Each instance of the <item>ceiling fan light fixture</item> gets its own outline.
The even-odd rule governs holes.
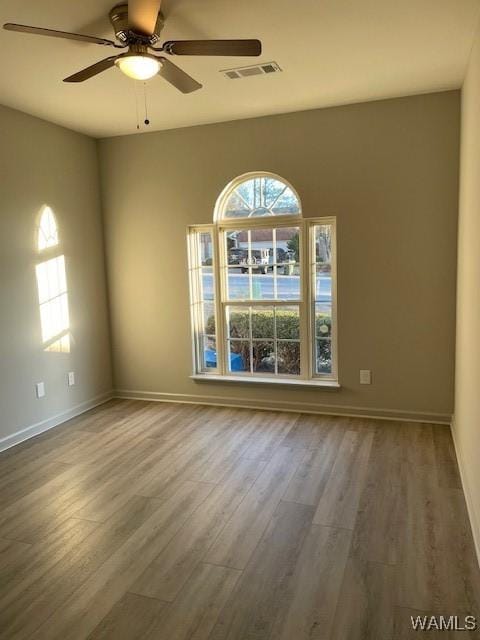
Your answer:
[[[158,74],[161,67],[160,61],[151,55],[128,54],[118,58],[115,63],[122,72],[129,77],[138,80],[147,80]]]

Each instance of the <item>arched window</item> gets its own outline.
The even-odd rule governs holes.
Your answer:
[[[56,219],[51,207],[44,206],[40,212],[37,233],[37,250],[42,257],[42,261],[36,265],[36,274],[43,346],[45,351],[58,352],[70,352],[70,345],[68,296],[64,255],[60,253],[60,243]]]
[[[243,176],[228,185],[218,200],[216,214],[219,219],[229,219],[248,218],[264,216],[301,215],[301,207],[299,198],[291,186],[278,177],[271,174],[256,173]]]
[[[295,384],[334,384],[337,378],[336,360],[335,257],[335,218],[303,218],[300,199],[293,186],[278,176],[264,172],[248,173],[232,181],[218,197],[214,214],[214,224],[189,228],[189,248],[192,320],[194,347],[194,377],[219,376],[224,379],[249,381],[288,382]]]

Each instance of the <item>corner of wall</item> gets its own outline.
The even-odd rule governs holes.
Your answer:
[[[115,388],[116,381],[115,378],[115,365],[114,360],[113,337],[112,338],[113,327],[111,305],[111,291],[108,264],[108,260],[107,251],[108,253],[106,230],[106,219],[105,210],[106,212],[105,197],[104,182],[102,174],[101,155],[100,149],[101,139],[95,139],[97,166],[97,170],[99,190],[99,203],[101,220],[102,236],[101,240],[103,252],[103,265],[105,285],[106,305],[110,357],[111,371],[112,388]]]
[[[480,566],[480,519],[478,516],[469,483],[467,479],[466,468],[463,454],[460,447],[458,435],[456,429],[455,416],[453,416],[451,427],[452,436],[459,470],[462,487],[465,498],[476,553],[479,566]]]
[[[480,565],[480,477],[475,453],[480,445],[480,402],[477,388],[480,371],[480,312],[478,306],[478,283],[480,279],[480,263],[478,259],[478,237],[480,230],[480,184],[477,179],[480,168],[480,114],[477,107],[480,97],[480,7],[473,37],[473,41],[461,94],[461,139],[457,271],[456,356],[455,379],[455,406],[452,427],[452,434],[478,560]]]

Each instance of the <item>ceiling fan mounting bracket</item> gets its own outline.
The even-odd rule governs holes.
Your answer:
[[[159,41],[165,22],[163,14],[159,12],[153,34],[146,36],[132,31],[129,26],[128,9],[128,4],[120,4],[115,6],[110,10],[109,17],[117,39],[123,45],[140,44],[144,44],[148,46],[156,44]]]

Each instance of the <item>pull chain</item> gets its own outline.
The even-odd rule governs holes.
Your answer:
[[[136,118],[136,126],[137,130],[140,130],[139,112],[138,95],[138,90],[137,92],[138,87],[138,83],[135,79],[134,82],[134,92],[135,98]]]
[[[144,91],[144,104],[145,118],[144,122],[147,127],[150,123],[150,121],[148,117],[147,102],[147,83],[145,82],[143,83]]]
[[[140,81],[134,80],[134,95],[135,99],[136,119],[136,129],[140,130],[141,127],[140,122],[140,105],[141,95],[139,95],[139,89],[140,91],[139,82]],[[143,81],[143,97],[144,119],[144,123],[147,127],[150,123],[148,115],[147,92],[147,83]]]

